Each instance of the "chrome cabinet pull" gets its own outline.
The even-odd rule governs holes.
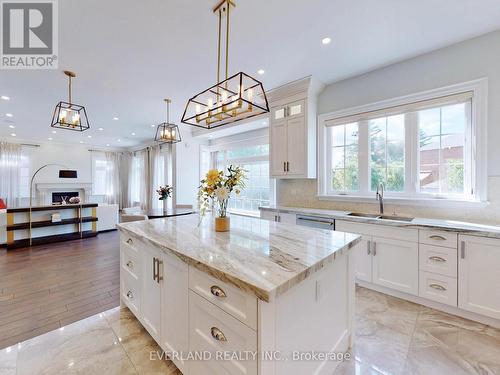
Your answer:
[[[218,341],[225,342],[227,342],[227,338],[226,337],[222,331],[216,327],[212,327],[211,330],[211,334],[214,339]]]
[[[373,256],[376,256],[377,254],[376,246],[376,242],[375,241],[371,244],[373,245],[372,248]]]
[[[440,235],[432,235],[428,237],[430,238],[430,239],[443,241],[447,239],[446,238]]]
[[[223,298],[227,297],[225,291],[218,286],[215,285],[210,288],[211,294],[217,297]]]
[[[132,269],[133,267],[133,262],[129,260],[126,264],[127,267]]]
[[[289,167],[289,163],[287,160],[286,165],[286,171],[289,172],[290,171]]]
[[[126,243],[128,244],[132,244],[133,242],[134,241],[130,238],[128,239],[127,239]]]
[[[160,283],[163,279],[163,261],[159,259],[157,259],[157,282]]]
[[[153,272],[153,280],[156,281],[157,281],[156,266],[156,259],[154,256],[152,259],[153,264],[152,262]]]
[[[281,223],[281,216],[278,215],[277,218],[279,223],[280,221]]]
[[[466,245],[465,241],[461,241],[461,258],[464,259],[465,259],[465,255]]]
[[[429,259],[434,261],[441,262],[446,262],[446,259],[443,258],[438,256],[430,256]]]
[[[367,241],[367,255],[370,255],[371,253],[371,241]]]
[[[429,286],[434,289],[441,291],[445,291],[448,290],[444,287],[438,284],[430,284]]]
[[[286,171],[286,163],[284,160],[283,165],[284,169],[283,167],[284,171],[285,173]]]
[[[129,298],[131,300],[133,299],[133,295],[132,291],[129,290],[126,295],[128,299]]]

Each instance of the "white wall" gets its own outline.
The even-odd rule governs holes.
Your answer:
[[[376,102],[383,100],[486,77],[489,85],[488,102],[488,123],[487,127],[488,151],[488,198],[490,205],[485,208],[481,207],[464,209],[454,208],[447,209],[391,205],[390,210],[425,217],[440,217],[500,224],[500,153],[497,148],[500,141],[500,31],[492,33],[439,50],[359,76],[328,85],[319,97],[318,108],[320,114]],[[303,206],[331,208],[350,210],[376,210],[376,204],[370,205],[319,201],[316,197],[317,180],[292,180],[279,182],[279,204],[293,206]]]

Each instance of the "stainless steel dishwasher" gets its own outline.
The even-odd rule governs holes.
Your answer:
[[[319,216],[305,215],[300,215],[300,214],[296,216],[296,224],[310,227],[324,229],[335,230],[335,220],[332,218],[323,217]]]

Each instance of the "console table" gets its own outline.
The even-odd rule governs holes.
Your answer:
[[[97,228],[96,224],[98,220],[96,213],[97,204],[93,203],[86,204],[76,204],[58,205],[36,206],[31,208],[31,216],[29,207],[11,208],[7,210],[7,250],[18,248],[37,245],[71,240],[97,236]],[[53,222],[51,218],[51,214],[59,212],[62,220]]]

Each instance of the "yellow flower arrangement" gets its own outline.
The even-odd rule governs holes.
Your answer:
[[[227,170],[228,174],[224,177],[224,172],[216,169],[209,170],[206,175],[205,179],[201,180],[201,184],[198,193],[198,200],[200,208],[200,215],[203,217],[209,207],[211,202],[217,203],[217,213],[219,217],[227,217],[227,206],[230,196],[233,191],[237,194],[240,194],[241,190],[245,187],[245,171],[242,167],[230,165]]]

